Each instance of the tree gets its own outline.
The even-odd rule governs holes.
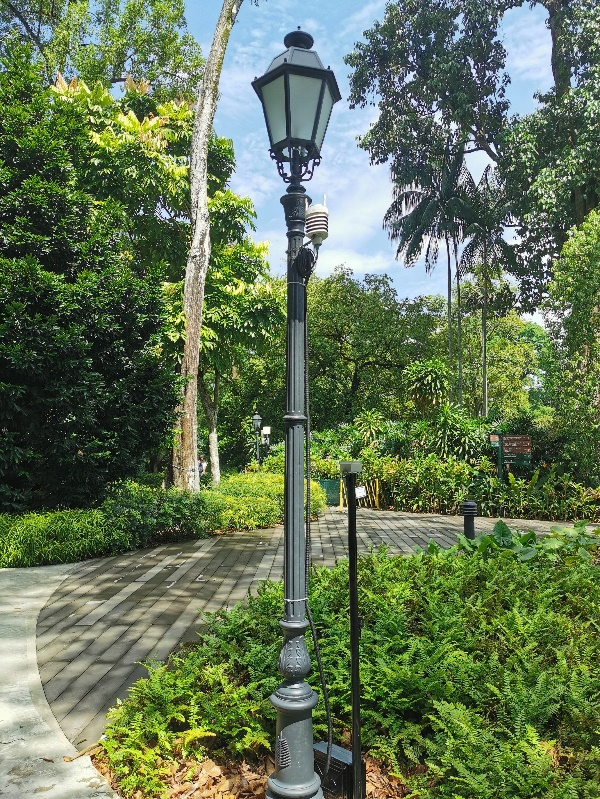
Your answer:
[[[177,487],[194,491],[199,491],[199,478],[197,466],[197,408],[199,351],[205,286],[211,251],[208,199],[208,151],[218,94],[218,87],[222,64],[230,34],[243,0],[224,0],[214,33],[213,40],[198,93],[190,157],[191,225],[191,242],[187,259],[183,297],[183,311],[185,319],[185,340],[181,371],[183,386],[180,405],[177,410],[178,425],[175,434],[172,463],[172,478]]]
[[[547,321],[558,363],[553,386],[557,410],[557,426],[565,432],[564,458],[574,472],[589,484],[600,479],[600,394],[598,388],[600,384],[600,211],[591,212],[582,225],[572,229],[555,267],[547,304]]]
[[[100,199],[81,187],[80,154],[87,146],[84,118],[73,105],[55,102],[51,92],[44,88],[38,67],[29,61],[29,49],[13,43],[10,59],[5,52],[0,64],[0,176],[3,186],[0,208],[2,235],[0,239],[0,374],[1,479],[4,508],[58,504],[83,504],[96,498],[108,480],[135,475],[144,465],[150,450],[167,440],[172,424],[177,379],[174,368],[162,357],[165,309],[156,270],[136,270],[129,246],[128,216],[114,198]]]
[[[535,308],[545,292],[551,259],[559,253],[567,229],[600,201],[598,165],[600,161],[595,124],[599,97],[598,31],[600,10],[595,0],[547,0],[531,4],[546,7],[552,43],[551,65],[555,88],[541,99],[541,111],[522,119],[510,117],[506,89],[510,79],[505,70],[506,53],[498,32],[505,11],[525,4],[520,0],[441,0],[433,4],[412,0],[388,1],[383,21],[365,33],[366,42],[357,44],[346,60],[351,67],[351,105],[360,107],[376,101],[380,115],[360,141],[375,164],[389,161],[393,180],[402,186],[417,182],[424,168],[438,160],[449,134],[464,142],[467,152],[481,151],[497,164],[506,183],[512,212],[518,220],[520,237],[518,278],[521,286],[520,305]]]
[[[0,502],[5,510],[53,505],[76,506],[96,501],[107,482],[136,475],[144,469],[150,451],[168,440],[176,394],[176,373],[161,355],[165,308],[158,285],[135,276],[124,259],[99,271],[81,271],[73,282],[43,269],[32,258],[0,259],[0,370],[3,376],[0,392],[1,437]]]
[[[266,258],[266,245],[253,243],[246,235],[245,228],[252,225],[254,211],[249,200],[238,197],[231,192],[218,192],[210,201],[211,223],[211,268],[207,276],[204,320],[202,328],[198,382],[200,399],[207,424],[212,484],[217,485],[220,479],[220,468],[217,427],[221,382],[245,364],[250,353],[261,354],[276,329],[285,324],[285,297],[280,285],[269,280],[269,268]]]
[[[67,0],[0,0],[0,40],[16,30],[33,46],[44,68],[47,83],[53,82],[58,71],[70,79],[75,75],[93,86],[98,80],[107,86],[125,82],[128,75],[137,81],[145,80],[151,85],[154,96],[161,101],[183,95],[191,98],[202,74],[203,62],[199,46],[186,30],[183,0],[101,0],[97,2],[71,2]]]
[[[442,404],[448,402],[450,390],[450,377],[447,364],[438,357],[423,361],[416,361],[408,365],[404,373],[406,391],[418,410],[421,417],[428,417],[437,412]]]
[[[457,289],[460,293],[457,257],[458,242],[462,235],[461,228],[462,194],[469,174],[464,163],[464,148],[462,144],[454,145],[448,137],[441,158],[423,166],[421,173],[416,176],[412,185],[407,186],[394,182],[394,192],[393,201],[384,218],[384,224],[387,228],[391,239],[398,242],[397,256],[403,255],[406,266],[412,266],[425,251],[425,269],[428,274],[437,262],[440,240],[445,242],[447,257],[447,267],[448,365],[452,368],[452,276],[451,249],[454,253],[457,279]],[[458,351],[458,387],[459,405],[462,398],[462,372],[461,349],[459,340]],[[459,335],[460,339],[460,308],[459,304]]]
[[[498,316],[491,314],[488,318],[488,415],[499,422],[513,417],[530,409],[529,393],[539,376],[537,354],[534,346],[526,334],[527,325],[513,310]],[[464,409],[475,416],[483,415],[482,397],[480,389],[482,368],[481,321],[478,312],[471,314],[466,314],[463,321],[464,373]]]
[[[73,78],[68,85],[60,74],[51,89],[57,114],[71,117],[80,134],[70,148],[77,166],[76,175],[78,185],[101,200],[114,202],[121,208],[126,218],[127,242],[137,269],[158,267],[165,277],[180,279],[186,255],[189,232],[189,171],[187,155],[191,135],[192,113],[187,103],[181,100],[159,103],[149,94],[147,84],[127,80],[123,97],[117,101],[108,89],[99,82],[90,89],[84,81]],[[220,185],[233,168],[233,154],[230,142],[214,137],[211,143],[211,182]]]
[[[327,279],[311,278],[308,289],[309,343],[311,391],[311,416],[315,429],[326,429],[343,422],[351,422],[361,411],[377,410],[387,418],[397,417],[401,413],[403,392],[402,373],[412,361],[434,356],[439,352],[440,306],[436,298],[422,298],[400,301],[387,275],[366,275],[362,281],[353,278],[349,270],[339,269]]]
[[[482,294],[482,314],[481,318],[482,342],[482,412],[485,417],[488,413],[487,341],[487,319],[490,284],[491,279],[499,279],[503,270],[514,274],[514,247],[508,244],[504,237],[505,226],[511,221],[510,206],[507,202],[503,190],[491,167],[487,165],[477,186],[469,172],[464,184],[465,202],[463,206],[464,220],[464,236],[468,241],[461,254],[460,269],[461,274],[476,274],[480,282]]]

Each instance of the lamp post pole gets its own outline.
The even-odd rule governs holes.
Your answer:
[[[319,777],[314,770],[312,711],[319,699],[305,679],[311,666],[305,639],[307,624],[306,534],[304,516],[304,446],[307,422],[304,394],[305,335],[306,327],[306,286],[317,257],[303,247],[306,230],[308,197],[302,183],[312,177],[313,169],[320,161],[322,145],[332,108],[341,98],[335,77],[312,49],[313,37],[299,29],[285,36],[284,43],[287,50],[274,58],[268,70],[252,84],[262,104],[269,137],[271,157],[276,161],[279,174],[289,186],[281,200],[284,210],[287,233],[286,412],[284,417],[285,437],[284,508],[284,615],[280,622],[284,639],[278,663],[284,681],[270,698],[277,711],[274,773],[268,778],[267,799],[323,799]],[[326,228],[317,233],[315,208],[309,222],[309,236],[316,250],[327,234]]]
[[[260,465],[260,436],[262,419],[256,410],[252,417],[253,426],[255,433],[256,455],[256,460],[259,467]]]
[[[281,201],[284,208],[288,239],[287,262],[286,413],[284,419],[285,430],[284,523],[284,616],[280,623],[283,630],[284,640],[278,663],[284,681],[270,698],[277,711],[275,758],[275,772],[269,777],[267,794],[274,799],[308,799],[322,796],[319,778],[314,769],[312,711],[319,699],[305,680],[311,666],[305,640],[305,633],[308,626],[305,607],[307,592],[305,563],[306,545],[304,518],[304,442],[306,421],[304,395],[304,358],[306,295],[306,275],[302,274],[300,253],[304,239],[307,198],[304,187],[300,183],[298,158],[293,159],[291,173],[291,183]]]

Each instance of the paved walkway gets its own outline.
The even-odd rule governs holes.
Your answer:
[[[68,764],[62,758],[97,741],[104,728],[106,712],[146,670],[137,663],[150,658],[163,659],[180,643],[195,640],[202,623],[198,613],[230,606],[243,599],[263,579],[281,580],[283,565],[283,529],[230,534],[66,566],[0,570],[0,642],[2,646],[0,680],[0,798],[15,799],[39,793],[50,799],[82,799],[113,796],[84,756]],[[359,549],[364,552],[385,544],[392,552],[407,553],[433,539],[443,546],[450,546],[464,523],[461,517],[406,514],[359,509],[357,513]],[[332,565],[347,555],[347,514],[329,509],[312,528],[314,564]],[[550,522],[510,522],[511,526],[543,532],[549,530]],[[476,519],[477,530],[490,530],[495,520]]]

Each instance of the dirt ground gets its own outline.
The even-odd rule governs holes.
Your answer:
[[[265,791],[268,774],[272,772],[272,764],[269,760],[262,764],[232,763],[225,764],[207,760],[200,763],[193,758],[174,765],[164,779],[167,799],[265,799]],[[401,799],[408,793],[402,781],[392,776],[377,762],[366,757],[366,787],[367,799]],[[94,765],[107,780],[113,789],[118,792],[118,785],[101,750],[91,755]],[[139,790],[132,799],[148,799]]]

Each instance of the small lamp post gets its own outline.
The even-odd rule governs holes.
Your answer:
[[[266,73],[252,84],[262,103],[270,144],[270,153],[284,182],[290,184],[282,199],[287,229],[287,309],[285,455],[284,500],[284,616],[280,623],[285,637],[278,664],[284,681],[270,698],[277,711],[275,754],[275,770],[268,780],[267,795],[271,799],[322,799],[320,780],[314,769],[312,711],[319,699],[305,680],[311,665],[304,637],[308,624],[306,616],[307,586],[305,566],[306,544],[304,520],[304,443],[306,420],[304,398],[304,378],[306,286],[315,264],[315,255],[304,246],[309,199],[301,182],[311,179],[314,167],[320,163],[322,145],[333,106],[341,97],[333,71],[325,68],[316,52],[311,49],[315,40],[308,34],[298,29],[283,39],[287,50],[273,60]],[[309,222],[309,237],[316,249],[327,234],[325,225],[318,233]]]
[[[258,464],[260,464],[260,435],[261,431],[262,419],[256,410],[252,417],[253,428],[255,432],[256,448],[256,459]]]

